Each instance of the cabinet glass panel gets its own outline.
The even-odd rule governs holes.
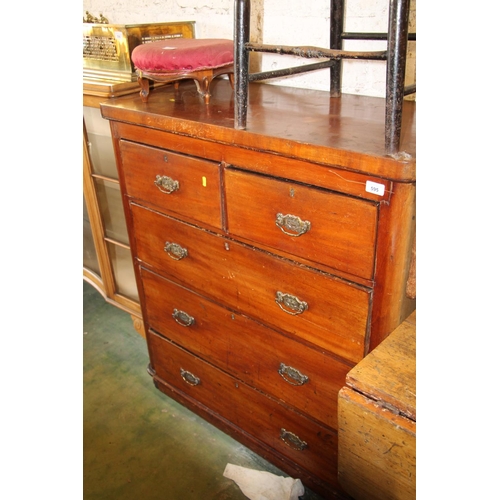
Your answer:
[[[117,170],[114,155],[113,147],[109,122],[101,117],[99,108],[94,108],[84,107],[84,117],[88,140],[88,147],[92,165],[93,173],[114,179],[118,178]]]
[[[97,254],[93,238],[86,204],[85,199],[83,199],[83,267],[95,273],[100,277],[99,264],[98,266]]]
[[[133,300],[138,301],[139,299],[135,278],[132,258],[130,250],[108,242],[108,249],[116,285],[116,292]]]
[[[105,236],[124,244],[128,245],[128,236],[125,217],[123,209],[121,194],[119,184],[114,182],[101,179],[95,179],[95,184],[99,207],[104,227]]]
[[[93,169],[93,173],[112,178],[117,179],[118,177],[111,139],[110,137],[102,136],[91,133],[88,132],[88,147]]]

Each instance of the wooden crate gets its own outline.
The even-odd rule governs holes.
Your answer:
[[[355,499],[405,500],[416,498],[416,357],[415,345],[416,311],[377,348],[348,373],[345,386],[339,393],[339,435],[338,474],[340,485]]]

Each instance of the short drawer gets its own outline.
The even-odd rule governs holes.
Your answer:
[[[205,223],[217,228],[221,228],[221,202],[220,167],[217,163],[178,154],[169,151],[121,140],[120,145],[121,158],[123,166],[122,171],[126,186],[126,192],[130,197],[146,201],[149,204],[157,206],[163,211]]]
[[[323,427],[241,382],[153,333],[149,337],[152,366],[156,377],[197,401],[255,438],[268,445],[326,482],[336,484],[337,454],[338,439],[336,431]]]
[[[147,316],[150,327],[183,347],[254,387],[279,399],[333,428],[337,429],[337,404],[338,392],[345,384],[346,375],[352,366],[312,349],[273,330],[265,327],[246,317],[228,310],[148,270],[141,268],[141,274],[145,292]]]
[[[228,228],[230,233],[292,254],[369,280],[373,275],[378,210],[375,203],[295,183],[230,169],[226,169],[225,176],[227,199]]]
[[[137,205],[131,204],[137,253],[139,259],[161,274],[227,306],[279,330],[292,334],[355,363],[361,360],[364,354],[371,300],[371,290],[350,284],[331,275],[317,271],[203,230]]]

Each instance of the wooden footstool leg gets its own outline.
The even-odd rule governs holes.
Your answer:
[[[138,77],[138,82],[140,86],[140,95],[143,102],[147,102],[150,91],[150,80],[146,78],[140,77]]]
[[[198,92],[203,96],[205,104],[209,104],[211,95],[210,94],[210,85],[213,79],[213,70],[206,70],[202,72],[197,76],[194,76],[194,80],[196,84]]]

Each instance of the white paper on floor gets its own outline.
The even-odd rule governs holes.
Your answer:
[[[231,479],[236,483],[247,498],[251,500],[297,500],[305,493],[304,488],[300,479],[294,479],[290,477],[281,477],[265,471],[258,471],[227,463],[223,476]]]

